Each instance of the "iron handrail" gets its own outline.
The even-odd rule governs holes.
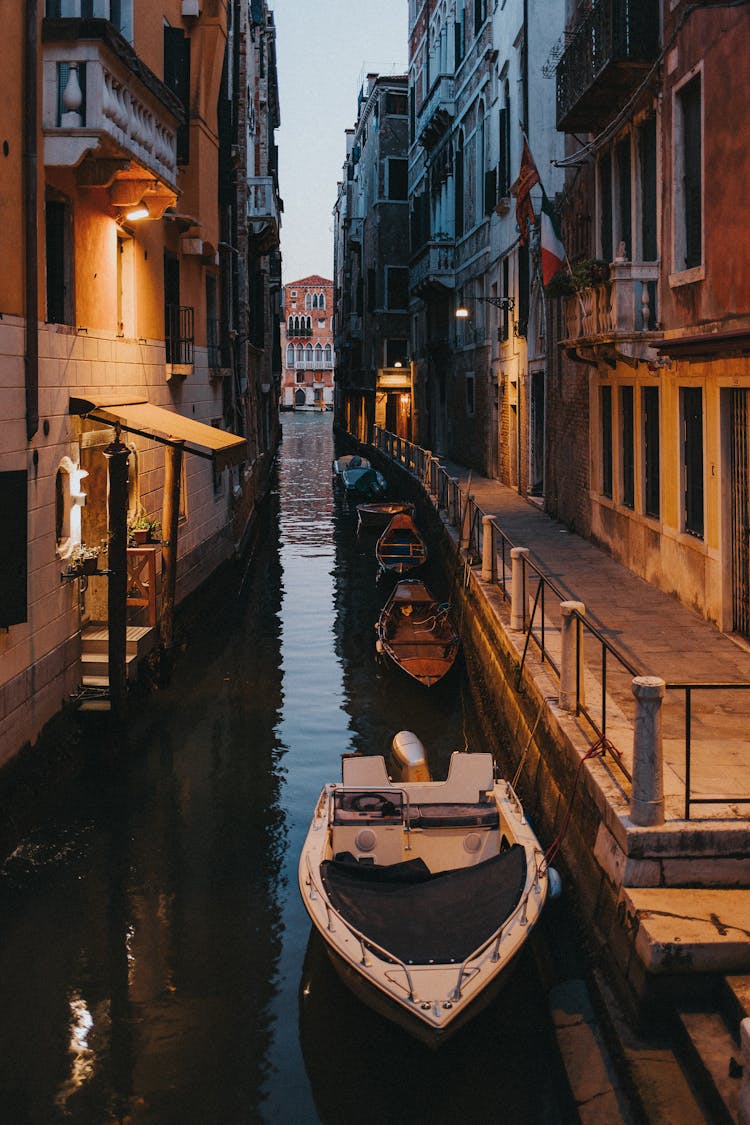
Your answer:
[[[750,683],[744,682],[723,683],[719,682],[700,683],[678,682],[666,682],[665,687],[666,691],[684,691],[685,695],[685,793],[684,816],[685,820],[690,820],[690,806],[694,804],[736,804],[741,805],[750,804],[750,795],[746,797],[727,796],[691,797],[692,747],[692,695],[693,691],[746,690],[750,689]]]

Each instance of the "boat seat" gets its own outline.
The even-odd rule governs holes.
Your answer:
[[[384,757],[380,755],[349,754],[342,757],[342,776],[343,784],[347,786],[375,786],[388,788],[390,784]]]

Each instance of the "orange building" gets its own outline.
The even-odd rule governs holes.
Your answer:
[[[170,641],[174,606],[233,552],[242,550],[258,497],[264,493],[277,442],[279,202],[273,134],[279,123],[273,18],[265,1],[233,6],[214,0],[33,0],[8,6],[0,56],[7,88],[1,152],[0,393],[3,426],[0,447],[0,496],[7,521],[4,557],[0,567],[0,764],[38,736],[46,721],[70,701],[97,695],[101,707],[112,697],[113,589],[121,580],[127,632],[126,676],[140,647]],[[126,523],[150,523],[154,544],[125,547]],[[119,457],[127,464],[126,498],[115,511],[112,463]],[[79,557],[99,551],[95,576],[79,575]],[[128,580],[111,560],[122,545]]]
[[[283,292],[284,319],[282,323],[282,347],[283,367],[281,393],[281,410],[330,409],[333,404],[333,282],[318,275],[312,275],[286,285]]]

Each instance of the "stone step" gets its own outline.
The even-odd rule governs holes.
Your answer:
[[[155,628],[136,626],[128,626],[126,637],[126,652],[141,659],[155,647],[157,640],[157,632]],[[109,641],[107,626],[88,626],[82,633],[81,641],[83,653],[107,654]]]
[[[723,1010],[729,1027],[739,1029],[739,1025],[742,1019],[750,1017],[750,975],[737,974],[725,977],[722,983],[722,990]]]
[[[730,1030],[722,1014],[715,1011],[700,1011],[678,1010],[677,1015],[678,1027],[687,1058],[689,1069],[711,1113],[711,1121],[728,1125],[733,1125],[737,1120],[739,1097],[742,1078],[741,1051],[737,1040]]]

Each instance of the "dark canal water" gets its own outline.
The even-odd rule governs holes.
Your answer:
[[[169,684],[139,701],[123,763],[113,772],[95,769],[5,864],[0,879],[0,1122],[4,1125],[239,1125],[243,1123],[554,1123],[572,1120],[552,1048],[544,998],[528,952],[500,1000],[435,1054],[361,1006],[338,981],[311,929],[296,886],[296,863],[315,800],[325,780],[338,778],[340,754],[353,749],[384,751],[398,728],[415,729],[427,746],[436,772],[444,771],[451,751],[477,741],[461,670],[447,685],[426,692],[375,662],[373,625],[388,590],[377,580],[371,542],[357,541],[354,515],[331,487],[331,416],[286,415],[278,477],[256,553],[244,573],[228,567],[181,622],[183,646]]]

